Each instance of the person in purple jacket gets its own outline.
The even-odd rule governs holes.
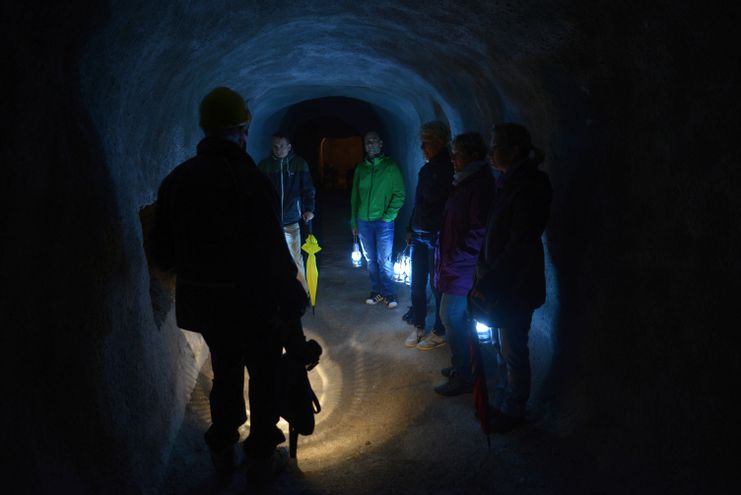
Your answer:
[[[444,208],[442,227],[436,252],[436,288],[442,293],[440,305],[440,317],[445,327],[451,356],[451,366],[440,370],[449,380],[433,389],[438,393],[445,396],[453,396],[472,391],[473,380],[471,375],[469,342],[473,331],[470,320],[467,315],[467,295],[472,286],[478,256],[486,231],[487,216],[495,194],[495,180],[486,159],[487,151],[483,137],[476,132],[457,135],[452,144],[452,155],[454,167],[453,188]]]

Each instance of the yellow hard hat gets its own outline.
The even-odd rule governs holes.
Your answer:
[[[207,130],[214,130],[235,128],[247,125],[251,119],[251,115],[244,100],[238,93],[227,87],[217,87],[207,94],[201,102],[199,110],[199,124],[202,129]]]

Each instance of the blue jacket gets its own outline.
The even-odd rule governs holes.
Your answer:
[[[279,218],[283,226],[299,222],[303,213],[307,211],[314,212],[316,191],[313,184],[309,167],[305,160],[291,151],[288,156],[282,159],[271,156],[264,159],[258,164],[258,168],[270,179],[281,200],[281,208],[279,212]]]

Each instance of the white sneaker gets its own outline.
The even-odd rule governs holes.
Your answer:
[[[395,300],[393,300],[385,299],[388,309],[393,309],[397,307],[398,306],[398,302]]]
[[[371,294],[369,298],[365,300],[365,303],[369,305],[375,305],[381,302],[385,302],[385,298],[379,294]]]
[[[409,335],[405,340],[404,345],[408,348],[412,348],[416,347],[418,343],[419,343],[423,336],[423,330],[415,327]]]
[[[445,337],[437,335],[433,332],[431,332],[426,336],[416,345],[416,349],[424,351],[431,350],[445,345]]]

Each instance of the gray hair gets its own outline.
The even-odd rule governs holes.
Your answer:
[[[447,146],[450,142],[451,134],[449,126],[441,121],[431,121],[423,124],[420,128],[420,135],[428,137],[435,141],[442,143]]]

